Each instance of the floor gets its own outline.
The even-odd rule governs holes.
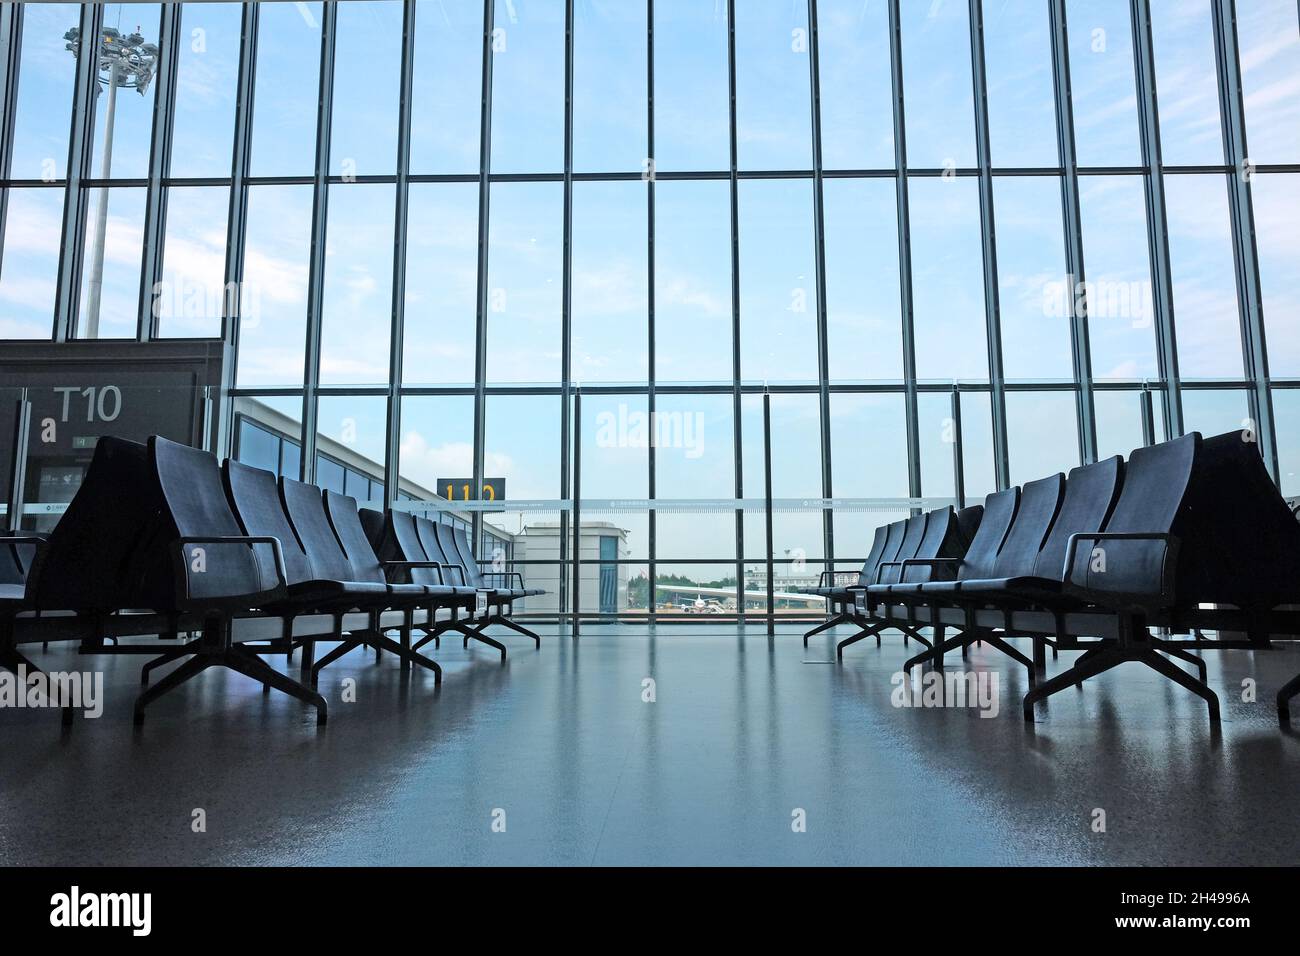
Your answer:
[[[61,733],[56,711],[0,708],[0,864],[878,864],[1294,864],[1300,844],[1300,816],[1288,808],[1289,795],[1300,791],[1300,738],[1277,727],[1272,693],[1300,669],[1300,648],[1207,655],[1211,681],[1224,703],[1222,731],[1213,734],[1202,702],[1135,663],[1053,698],[1030,725],[1020,719],[1025,673],[988,647],[947,668],[998,676],[999,712],[990,718],[971,708],[898,707],[894,676],[909,653],[897,632],[852,646],[838,667],[827,634],[803,649],[794,627],[769,640],[760,627],[715,626],[587,626],[579,640],[545,631],[542,648],[509,636],[510,659],[449,639],[435,655],[447,670],[439,691],[423,672],[405,679],[395,659],[351,654],[322,673],[321,689],[331,703],[330,723],[318,731],[310,708],[231,673],[214,669],[154,705],[142,729],[130,721],[141,657],[79,657],[62,647],[31,651],[46,670],[104,668],[105,713]],[[1244,679],[1257,680],[1258,702],[1243,701]]]

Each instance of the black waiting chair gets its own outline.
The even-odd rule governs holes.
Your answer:
[[[524,589],[520,572],[481,572],[462,528],[439,523],[434,526],[444,554],[462,569],[465,584],[476,588],[485,595],[488,608],[486,614],[473,630],[480,634],[490,624],[499,624],[533,639],[537,647],[541,645],[540,636],[525,628],[506,616],[507,609],[512,609],[516,600],[544,593],[541,589]],[[497,582],[512,579],[518,580],[520,586],[515,588]],[[471,637],[467,634],[463,637],[466,645]]]
[[[875,531],[872,547],[860,570],[856,572],[827,570],[820,573],[818,586],[799,589],[800,592],[825,598],[831,614],[828,620],[803,634],[803,644],[806,648],[810,637],[843,623],[852,621],[863,628],[869,626],[856,616],[856,589],[869,585],[888,543],[890,531],[896,527],[901,528],[903,521],[894,524],[879,526]]]
[[[468,631],[458,614],[462,610],[473,612],[476,602],[476,590],[471,587],[447,583],[458,578],[458,569],[427,553],[421,542],[416,516],[404,511],[391,509],[383,517],[382,531],[370,538],[382,542],[379,550],[390,579],[431,585],[436,584],[450,587],[455,600],[447,602],[449,617],[445,620],[439,620],[432,614],[425,621],[415,626],[426,634],[412,646],[417,650],[432,640],[440,647],[440,635],[447,630]]]
[[[416,515],[415,520],[418,539],[428,559],[439,564],[450,581],[458,586],[469,588],[475,594],[475,602],[470,609],[470,619],[464,621],[444,622],[434,627],[416,646],[421,645],[431,639],[440,643],[440,635],[450,629],[462,634],[465,647],[473,639],[496,649],[504,661],[507,651],[503,644],[482,632],[487,622],[486,617],[490,592],[470,582],[467,571],[461,564],[457,550],[446,550],[453,543],[450,535],[439,530],[445,526],[426,517]]]

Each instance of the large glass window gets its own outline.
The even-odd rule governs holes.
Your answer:
[[[146,189],[134,187],[105,187],[90,190],[83,257],[77,335],[83,338],[118,338],[136,336],[139,314]]]
[[[562,186],[557,183],[499,183],[492,185],[490,212],[487,330],[487,379],[494,383],[559,382],[561,378],[562,342]]]
[[[1052,68],[1052,54],[1048,4],[1033,0],[1011,0],[983,5],[983,32],[988,103],[991,159],[995,167],[1057,166],[1058,162]]]
[[[1300,14],[1290,0],[1253,0],[1236,4],[1236,20],[1246,119],[1249,157],[1254,163],[1295,163],[1300,160],[1300,96],[1296,96],[1296,77],[1300,75]]]
[[[176,100],[172,132],[171,175],[178,177],[226,177],[230,176],[242,21],[241,3],[188,3],[182,8],[181,39],[177,57]]]
[[[639,181],[574,184],[571,296],[572,320],[572,378],[579,382],[644,382],[648,379],[646,187]]]
[[[478,211],[479,187],[477,183],[417,183],[410,186],[408,209],[403,351],[403,381],[409,384],[472,384],[475,378],[477,287]]]
[[[22,29],[20,68],[15,103],[13,148],[8,175],[13,178],[51,181],[65,177],[76,60],[66,49],[65,32],[78,26],[79,6],[63,3],[30,3],[21,5]]]
[[[493,172],[553,172],[563,170],[564,158],[565,5],[544,0],[497,0],[491,44],[492,64],[492,151],[491,164]]]
[[[809,44],[806,5],[778,0],[750,0],[735,7],[736,67],[736,130],[738,165],[744,169],[799,169],[811,166]]]
[[[42,339],[52,337],[59,262],[59,243],[65,192],[61,187],[9,189],[7,196],[3,257],[0,261],[0,338]]]
[[[315,165],[317,121],[320,82],[321,22],[321,3],[266,3],[259,8],[258,40],[253,112],[250,172],[257,176],[290,175],[311,175]]]
[[[1300,175],[1260,174],[1253,179],[1252,199],[1262,292],[1270,375],[1277,377],[1300,376],[1300,323],[1296,319],[1296,307],[1300,298]]]
[[[166,225],[163,249],[163,277],[153,297],[153,312],[158,322],[158,335],[166,337],[216,337],[220,335],[225,302],[225,260],[229,189],[222,186],[174,187],[168,189]]]
[[[410,171],[417,174],[477,172],[479,166],[483,41],[483,3],[471,2],[456,4],[417,3],[415,9],[415,54],[413,63]]]
[[[819,0],[817,5],[820,108],[823,166],[829,169],[893,168],[895,162],[894,149],[888,8],[886,3],[865,4],[855,0]]]
[[[735,473],[732,396],[717,394],[663,394],[656,397],[656,428],[666,430],[673,440],[657,443],[655,455],[656,499],[709,501],[717,506],[695,511],[661,510],[656,511],[657,554],[669,564],[659,570],[669,572],[675,562],[706,559],[735,561],[736,511],[725,504],[735,498]],[[718,576],[734,575],[734,566],[718,569]]]
[[[724,3],[704,4],[689,0],[658,0],[654,5],[655,27],[655,167],[660,170],[711,170],[728,168],[730,160],[728,46],[728,14]]]
[[[926,169],[968,167],[975,165],[975,149],[970,36],[967,5],[959,3],[900,3],[908,167]]]
[[[154,71],[143,66],[139,69],[118,68],[115,75],[106,69],[99,72],[100,82],[94,104],[95,116],[94,124],[95,144],[91,154],[90,175],[94,178],[139,179],[148,176],[151,148],[156,84],[152,82]],[[146,62],[152,57],[155,68],[158,54],[146,51],[146,44],[152,44],[156,52],[159,45],[160,3],[120,3],[104,5],[103,23],[106,30],[111,27],[127,38],[140,36],[138,60]]]
[[[1159,106],[1161,159],[1167,165],[1222,164],[1223,158],[1211,0],[1151,0],[1151,16]]]
[[[829,179],[824,182],[826,301],[829,376],[833,381],[899,380],[903,379],[902,328],[899,296],[896,191],[893,179]]]
[[[397,161],[399,86],[402,51],[403,5],[399,0],[351,0],[338,4],[333,86],[330,174],[346,177],[394,173]]]
[[[1076,396],[1072,391],[1011,392],[1006,395],[1007,425],[1011,484],[1019,484],[1049,476],[1056,472],[1067,472],[1080,463],[1079,459]]]
[[[574,149],[573,161],[575,170],[612,172],[644,169],[647,156],[647,45],[646,4],[619,2],[576,3],[574,10],[574,102],[573,109]]]
[[[719,181],[676,182],[666,180],[655,185],[655,374],[658,382],[729,382],[732,378],[732,327],[730,194],[727,183]]]
[[[468,395],[406,396],[401,403],[399,466],[400,477],[399,496],[426,501],[437,495],[448,497],[445,488],[438,488],[439,481],[472,477],[474,473],[474,428],[473,397]],[[501,463],[495,460],[488,465],[489,477],[501,477],[496,467]]]
[[[971,178],[912,178],[909,183],[913,293],[917,376],[922,379],[988,379],[986,318],[983,285],[983,259],[977,182]]]
[[[907,499],[909,488],[906,425],[903,395],[899,394],[860,394],[836,393],[831,395],[829,429],[831,442],[832,490],[836,498],[887,499]],[[886,501],[869,508],[837,511],[833,519],[837,555],[865,557],[870,548],[870,538],[876,526],[907,514],[907,506]]]
[[[1132,166],[1141,162],[1129,0],[1067,0],[1071,91],[1077,156],[1080,166]]]

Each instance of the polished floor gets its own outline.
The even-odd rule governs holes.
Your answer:
[[[1209,655],[1210,680],[1224,703],[1222,731],[1213,734],[1202,703],[1136,663],[1053,698],[1030,725],[1019,716],[1025,673],[987,647],[948,667],[998,675],[1000,712],[989,718],[970,708],[897,707],[893,676],[909,653],[897,634],[855,645],[837,667],[829,635],[804,650],[793,628],[770,640],[760,627],[715,626],[588,626],[578,640],[546,631],[541,650],[511,636],[505,665],[489,650],[447,641],[435,655],[447,669],[440,691],[423,672],[405,678],[394,659],[352,653],[323,673],[321,688],[331,703],[330,723],[319,731],[308,707],[217,669],[159,701],[138,731],[130,721],[140,657],[79,657],[64,648],[31,649],[45,669],[105,669],[105,714],[61,734],[57,712],[0,709],[0,864],[883,864],[1294,864],[1300,857],[1300,816],[1290,806],[1300,787],[1300,737],[1278,730],[1271,695],[1300,668],[1300,648]],[[1242,700],[1245,679],[1257,681],[1258,702]]]

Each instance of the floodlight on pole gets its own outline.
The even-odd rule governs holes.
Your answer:
[[[138,31],[123,36],[116,28],[104,26],[101,31],[97,52],[95,94],[99,94],[101,87],[107,88],[108,98],[105,109],[101,178],[107,181],[111,175],[111,167],[117,90],[121,88],[132,89],[144,97],[154,76],[160,51],[156,44],[146,42]],[[108,200],[108,185],[99,187],[95,229],[91,255],[92,267],[88,286],[87,305],[84,338],[98,338],[105,252]],[[80,57],[82,45],[79,29],[74,26],[65,33],[66,49],[76,57]]]

